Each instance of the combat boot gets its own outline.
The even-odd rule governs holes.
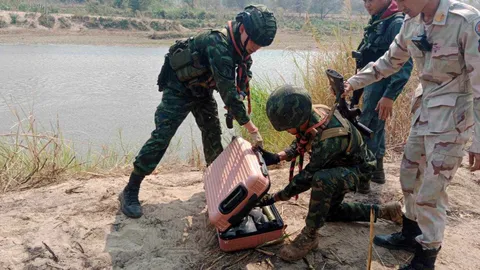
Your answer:
[[[318,247],[319,241],[318,229],[312,228],[304,227],[299,235],[290,243],[286,244],[281,248],[279,257],[286,261],[294,261],[299,260],[306,256],[310,251],[315,249]]]
[[[418,245],[415,251],[414,257],[409,264],[402,267],[398,270],[434,270],[435,268],[435,264],[436,258],[441,248],[437,249],[432,249],[424,250],[421,245]]]
[[[373,172],[372,176],[371,181],[376,183],[379,184],[383,184],[386,182],[385,178],[385,174],[383,164],[383,157],[381,158],[377,158],[377,167],[375,171]]]
[[[389,202],[391,203],[384,204],[379,206],[379,212],[378,217],[382,219],[389,220],[401,225],[403,221],[403,214],[401,204],[398,202]]]
[[[145,178],[142,176],[136,175],[132,173],[130,177],[129,182],[122,192],[121,192],[119,196],[120,206],[123,213],[127,216],[131,218],[140,218],[142,215],[142,209],[138,198],[141,181]]]
[[[370,185],[370,181],[359,181],[358,188],[357,186],[357,191],[362,194],[366,194],[370,193],[371,190]]]
[[[403,224],[401,232],[394,233],[389,235],[379,235],[375,236],[373,242],[378,246],[393,250],[404,250],[414,252],[416,248],[419,245],[414,238],[422,233],[418,225],[418,223],[403,216]]]

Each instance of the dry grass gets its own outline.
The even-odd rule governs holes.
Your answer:
[[[127,150],[122,142],[118,147],[108,146],[102,146],[100,152],[88,151],[86,157],[80,158],[76,152],[73,143],[64,139],[58,121],[52,126],[49,132],[37,122],[33,113],[10,106],[10,111],[17,121],[13,131],[9,133],[0,134],[0,193],[9,191],[42,186],[58,181],[60,175],[83,173],[97,175],[110,174],[130,164],[133,156],[131,151]]]

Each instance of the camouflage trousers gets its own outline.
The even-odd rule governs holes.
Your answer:
[[[426,136],[420,135],[421,126],[418,122],[412,128],[406,144],[400,172],[400,180],[404,196],[406,211],[406,217],[412,220],[416,220],[422,232],[416,240],[426,248],[432,249],[440,247],[444,237],[444,232],[446,224],[446,210],[448,206],[448,196],[446,190],[461,163],[463,154],[463,148],[468,138],[468,132],[464,132],[457,135],[430,135]]]
[[[166,88],[163,92],[162,100],[155,113],[155,130],[152,131],[151,136],[143,146],[134,161],[134,173],[140,175],[147,175],[152,173],[164,155],[171,140],[180,125],[191,111],[201,132],[204,154],[207,164],[211,164],[223,150],[221,142],[221,126],[219,121],[217,104],[213,96],[212,91],[205,90],[205,95],[201,96],[197,94],[193,95],[191,91],[187,89],[180,89]]]
[[[379,212],[379,207],[376,205],[357,203],[344,203],[343,200],[346,194],[356,190],[356,186],[359,180],[359,173],[356,168],[340,167],[325,169],[315,172],[312,183],[311,196],[308,213],[306,219],[306,223],[307,227],[313,228],[317,229],[324,226],[325,222],[333,222],[366,221],[370,221],[370,210],[373,206],[377,219]]]

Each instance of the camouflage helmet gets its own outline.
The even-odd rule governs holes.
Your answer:
[[[283,85],[272,92],[267,101],[266,108],[267,115],[274,128],[278,131],[282,131],[293,128],[298,128],[310,118],[312,109],[312,103],[310,95],[304,88],[290,85]]]
[[[258,45],[263,47],[268,46],[272,43],[276,33],[277,29],[277,25],[276,20],[273,14],[269,11],[265,5],[250,5],[245,8],[243,12],[239,13],[236,17],[236,21],[242,23],[244,26],[247,34],[249,35],[250,39]]]

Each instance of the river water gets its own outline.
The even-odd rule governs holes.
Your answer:
[[[148,138],[154,127],[153,116],[156,108],[161,100],[162,94],[157,91],[156,80],[168,47],[144,48],[140,47],[90,46],[80,45],[0,45],[0,134],[14,132],[19,123],[12,110],[17,110],[24,121],[31,111],[37,124],[44,130],[53,130],[58,122],[65,140],[74,143],[76,151],[83,154],[88,148],[97,151],[103,146],[119,145],[120,139],[130,150],[137,151]],[[276,50],[261,50],[253,55],[253,84],[264,83],[267,79],[276,86],[283,83],[302,84],[301,73],[294,62],[302,66],[305,62],[307,53]],[[200,132],[196,126],[194,119],[190,114],[181,126],[172,141],[180,157],[184,158],[190,153],[193,143],[201,147]],[[215,96],[219,105],[221,120],[224,124],[223,102],[217,92]],[[233,135],[231,130],[224,130],[224,137]]]

